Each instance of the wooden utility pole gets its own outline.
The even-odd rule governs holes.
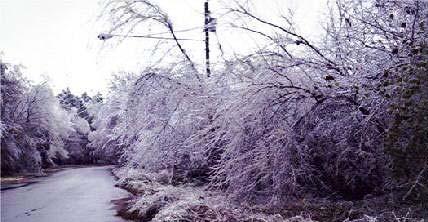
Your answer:
[[[206,62],[206,71],[207,77],[210,77],[211,73],[210,64],[210,58],[209,39],[209,27],[211,20],[209,8],[208,0],[205,0],[204,6],[205,16],[205,24],[204,28],[205,36],[205,44]]]
[[[4,76],[5,75],[6,65],[7,64],[2,63],[1,59],[0,61],[0,76]]]

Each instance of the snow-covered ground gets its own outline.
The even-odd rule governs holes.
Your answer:
[[[59,221],[66,222],[74,222],[79,221],[92,222],[116,222],[125,221],[120,218],[115,216],[116,212],[110,200],[122,198],[128,196],[127,192],[114,186],[115,181],[110,172],[110,167],[87,167],[89,168],[68,169],[57,173],[37,183],[27,186],[15,189],[7,190],[1,192],[1,221],[8,222],[55,222]]]

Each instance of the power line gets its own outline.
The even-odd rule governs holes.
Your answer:
[[[140,38],[156,39],[163,40],[172,40],[189,41],[205,41],[203,40],[192,39],[184,38],[177,38],[177,39],[165,37],[158,36],[142,35],[124,35],[121,37],[125,37]],[[113,35],[115,36],[119,36],[121,35]]]
[[[182,32],[187,32],[203,28],[203,26],[199,26],[195,27],[186,29],[178,30],[174,30],[175,33]],[[153,33],[148,35],[155,35],[166,34],[170,34],[170,32],[162,32],[158,33]]]
[[[135,38],[143,38],[154,39],[167,40],[171,40],[190,41],[205,41],[203,40],[192,39],[186,38],[172,38],[159,36],[147,35],[128,35],[110,34],[101,34],[97,37],[101,40],[107,40],[113,37],[121,37],[130,38],[128,37]]]

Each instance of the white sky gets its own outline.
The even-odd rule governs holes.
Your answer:
[[[93,94],[99,91],[105,92],[111,77],[112,73],[122,70],[127,71],[137,71],[151,62],[149,51],[155,42],[150,40],[129,39],[118,46],[115,40],[113,44],[104,43],[95,37],[107,28],[103,22],[97,19],[101,9],[99,0],[0,0],[0,52],[4,52],[3,61],[23,64],[26,68],[23,72],[28,78],[37,82],[47,77],[56,93],[69,86],[73,93],[79,94],[85,91]],[[315,36],[320,26],[319,17],[326,0],[254,0],[256,13],[271,21],[280,21],[278,15],[290,8],[295,10],[295,21],[299,26],[302,33],[308,36]],[[177,30],[195,27],[203,25],[203,17],[202,13],[204,0],[158,0],[170,15]],[[229,55],[235,52],[244,53],[254,48],[254,38],[247,35],[224,28],[223,21],[219,18],[218,35],[223,47]],[[202,64],[204,56],[203,42],[185,42],[184,46],[188,48],[191,55],[197,62]],[[210,6],[214,16],[223,10],[220,1],[229,2],[224,0],[210,0]],[[202,30],[196,30],[192,32],[179,34],[179,37],[203,38]],[[214,61],[219,52],[216,48],[215,35],[211,35]],[[146,34],[147,27],[141,27],[136,34]]]

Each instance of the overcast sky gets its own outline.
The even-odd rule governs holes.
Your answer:
[[[26,67],[24,74],[30,79],[37,82],[47,78],[56,93],[68,86],[76,95],[86,91],[92,94],[100,91],[105,93],[112,74],[121,70],[128,71],[137,71],[150,64],[150,50],[155,42],[150,40],[130,39],[119,45],[115,42],[111,44],[104,43],[96,38],[98,34],[107,29],[106,23],[98,19],[101,11],[100,0],[0,0],[0,51],[4,53],[2,57],[5,62],[20,63]],[[278,15],[282,12],[286,12],[288,8],[295,10],[296,21],[304,35],[313,35],[320,30],[320,17],[322,10],[325,6],[325,0],[254,0],[257,13],[269,20],[278,21]],[[202,13],[204,0],[158,0],[170,15],[177,30],[196,27],[203,24],[203,17]],[[226,29],[222,22],[227,22],[219,19],[218,37],[228,53],[244,53],[250,50],[255,46],[254,39],[250,36],[243,37],[243,33],[233,32]],[[203,63],[203,43],[197,42],[185,42],[185,47],[189,48],[192,57],[199,63]],[[215,18],[223,6],[219,0],[210,0],[211,9]],[[203,38],[202,30],[179,34],[181,37]],[[216,41],[212,41],[214,59],[219,53],[215,49]],[[143,32],[148,28],[142,27],[137,34],[148,34]]]

